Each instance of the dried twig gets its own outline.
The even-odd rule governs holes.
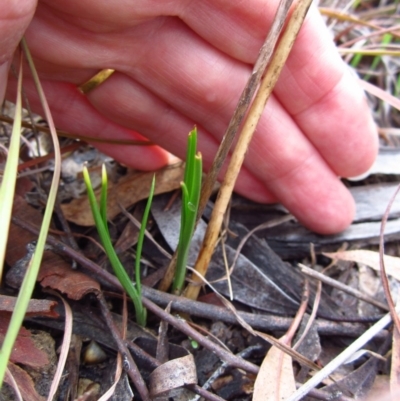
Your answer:
[[[169,314],[155,304],[147,298],[143,298],[143,303],[146,308],[151,311],[160,318],[166,321],[171,325],[195,340],[200,344],[213,352],[223,360],[227,361],[232,366],[240,368],[251,373],[257,373],[258,367],[250,362],[244,361],[220,347],[210,340],[199,333],[184,321]],[[68,248],[68,255],[76,260],[96,275],[109,283],[114,287],[122,291],[122,287],[117,278],[100,267],[71,248],[49,236],[48,241],[55,249],[61,252],[65,253]],[[28,223],[19,221],[19,225],[28,228],[34,232],[37,230]],[[17,219],[13,219],[14,223]]]
[[[184,333],[212,352],[224,361],[230,364],[231,366],[239,368],[251,373],[258,374],[259,367],[250,362],[244,360],[227,351],[216,344],[214,342],[203,336],[194,329],[185,321],[175,317],[169,314],[149,300],[144,298],[143,302],[147,309],[155,314],[162,319],[168,322],[168,323]]]
[[[382,220],[380,235],[379,249],[380,271],[381,279],[386,298],[389,306],[390,313],[396,328],[397,332],[400,333],[400,319],[397,313],[393,299],[391,293],[387,276],[385,268],[384,259],[384,235],[386,223],[388,218],[391,207],[396,197],[400,190],[400,184],[397,188],[388,205]]]
[[[197,261],[195,268],[200,275],[204,277],[211,259],[222,223],[223,217],[227,207],[238,175],[254,132],[268,99],[271,94],[293,45],[297,36],[312,0],[305,0],[297,3],[288,23],[287,27],[272,58],[267,71],[262,80],[260,87],[251,107],[247,118],[229,164],[225,177],[218,195]],[[199,279],[197,275],[192,275],[192,281],[195,284],[190,284],[186,292],[186,296],[193,299],[197,298],[200,289],[199,285]]]
[[[317,288],[313,305],[312,311],[305,328],[299,339],[296,342],[292,348],[295,350],[299,347],[302,342],[306,337],[314,322],[315,325],[315,320],[317,313],[321,297],[322,289],[322,283],[318,280]]]
[[[172,310],[183,313],[216,321],[222,321],[229,324],[237,324],[237,318],[233,313],[225,308],[194,301],[189,299],[158,291],[154,289],[143,286],[143,296],[163,307],[172,301]],[[112,275],[103,269],[96,263],[77,252],[67,245],[52,236],[48,236],[47,240],[48,244],[52,246],[54,250],[75,260],[89,272],[90,272],[101,281],[108,283],[113,288],[120,290],[121,286],[116,277]],[[255,329],[267,331],[286,331],[291,323],[292,319],[288,318],[270,315],[262,315],[243,312],[238,312],[239,316],[247,323]],[[322,320],[317,320],[316,323],[318,332],[322,335],[342,335],[352,337],[356,337],[365,332],[366,325],[357,323],[347,323]],[[13,222],[19,226],[35,234],[38,234],[38,229],[28,222],[14,217]]]
[[[52,381],[47,400],[52,401],[58,389],[64,369],[70,347],[73,325],[73,314],[71,308],[64,298],[54,291],[49,290],[49,293],[60,298],[64,306],[65,310],[65,326],[63,340],[59,359],[54,377]]]
[[[322,282],[349,294],[357,298],[373,305],[383,310],[388,311],[388,306],[376,300],[372,297],[360,291],[350,287],[342,283],[314,270],[300,263],[298,265],[302,273],[310,277],[317,279]]]
[[[142,398],[142,399],[146,401],[150,401],[150,396],[146,385],[135,362],[134,361],[121,336],[120,332],[113,320],[110,312],[108,308],[107,303],[103,296],[101,291],[97,296],[103,316],[118,347],[119,351],[123,357],[127,362],[124,366],[128,374]]]
[[[304,384],[285,401],[297,401],[301,399],[319,384],[327,377],[338,367],[344,363],[348,359],[357,351],[361,348],[377,334],[392,322],[390,314],[386,314],[381,320],[376,323],[334,359],[318,372],[316,372],[314,376]]]
[[[242,93],[237,106],[227,128],[211,167],[203,183],[202,187],[199,208],[197,218],[198,220],[203,213],[221,168],[227,156],[233,141],[252,100],[267,65],[270,60],[273,51],[280,34],[282,30],[285,19],[293,0],[281,0],[278,7],[274,20],[266,39],[260,50],[258,57],[248,81]],[[167,291],[171,284],[174,274],[176,263],[176,255],[174,254],[164,278],[160,284],[159,289],[163,291]]]

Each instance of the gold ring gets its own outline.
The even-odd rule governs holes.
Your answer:
[[[115,71],[114,69],[106,69],[102,70],[92,77],[87,81],[78,87],[81,93],[86,94],[87,94],[96,88],[108,79]]]

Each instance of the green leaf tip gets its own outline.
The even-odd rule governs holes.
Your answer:
[[[172,288],[174,293],[181,293],[185,278],[187,261],[191,241],[195,227],[200,197],[202,173],[202,160],[201,153],[197,151],[197,129],[195,126],[188,136],[186,162],[184,177],[184,182],[181,183],[182,195],[181,222],[180,234],[178,246],[177,265],[176,272]]]
[[[96,199],[87,167],[84,165],[83,172],[83,177],[87,190],[89,201],[95,224],[106,253],[113,268],[114,272],[125,291],[131,298],[134,304],[138,324],[145,326],[147,313],[142,303],[141,297],[141,293],[138,289],[137,282],[135,286],[131,281],[125,269],[119,259],[112,244],[108,229],[106,213],[107,189],[107,178],[102,181],[100,208]],[[140,290],[140,276],[135,278],[139,285]]]

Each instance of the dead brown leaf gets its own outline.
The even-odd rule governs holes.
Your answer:
[[[57,301],[31,299],[29,302],[27,311],[25,316],[41,316],[57,318],[59,314],[53,310],[57,304]],[[0,295],[0,311],[12,313],[14,309],[16,302],[16,298],[14,297],[4,295]]]
[[[396,394],[400,393],[400,333],[395,326],[393,330],[392,347],[391,369],[390,374],[390,391],[392,394]]]
[[[154,370],[150,376],[150,381],[149,390],[152,398],[168,395],[172,390],[177,389],[187,384],[197,384],[197,378],[196,367],[194,362],[194,358],[192,354],[189,354],[183,357],[174,359],[161,365]]]
[[[353,250],[349,251],[341,251],[333,253],[322,253],[326,256],[332,259],[336,260],[340,260],[351,261],[364,264],[370,267],[378,272],[380,271],[379,252],[369,251],[371,250]],[[400,258],[387,255],[385,255],[384,258],[386,273],[391,276],[400,281]]]
[[[83,273],[73,269],[62,259],[57,255],[51,252],[45,251],[41,267],[38,276],[38,280],[43,287],[48,287],[59,291],[71,299],[78,300],[89,293],[98,293],[100,290],[100,284],[95,280]]]
[[[97,281],[82,273],[71,268],[70,263],[57,254],[50,251],[45,251],[38,276],[38,280],[43,287],[48,287],[59,291],[65,294],[71,299],[77,300],[91,292],[96,292],[100,291],[100,286]],[[14,224],[12,224],[10,228],[9,238],[6,257],[7,263],[13,266],[26,255],[26,244],[37,238],[34,235]],[[14,215],[23,220],[26,220],[40,227],[42,217],[40,211],[30,206],[22,196],[15,196],[13,211]]]
[[[37,239],[33,234],[11,223],[9,234],[9,237],[7,245],[6,261],[11,266],[12,266],[26,255],[26,245],[30,242]],[[27,221],[39,227],[42,220],[42,216],[40,211],[30,206],[22,196],[16,195],[14,199],[13,210],[13,216],[16,216],[22,220]]]
[[[24,370],[18,366],[11,362],[8,363],[8,368],[14,379],[24,400],[37,401],[44,401],[45,399],[44,397],[40,396],[37,392],[35,388],[34,383],[30,375]],[[10,378],[6,374],[4,381],[10,385]]]
[[[171,191],[180,187],[180,183],[183,179],[183,173],[184,171],[183,164],[169,166],[156,172],[132,172],[122,178],[115,184],[109,182],[108,195],[108,218],[111,220],[122,211],[117,203],[122,205],[124,208],[128,208],[135,203],[148,197],[152,178],[156,173],[156,179],[155,194],[159,194]],[[82,197],[74,200],[67,204],[61,206],[67,220],[83,226],[90,226],[94,225],[92,214],[87,196]],[[96,191],[96,195],[99,195],[100,191]]]
[[[279,401],[284,400],[296,391],[296,386],[292,364],[292,358],[288,355],[276,347],[272,346],[263,361],[256,379],[254,387],[253,401]]]
[[[43,350],[37,347],[30,331],[22,327],[21,327],[11,355],[10,360],[15,363],[20,363],[35,368],[41,368],[48,365],[50,361],[46,352]],[[0,312],[0,343],[2,343],[10,321],[10,313]]]

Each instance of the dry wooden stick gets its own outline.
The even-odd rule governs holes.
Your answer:
[[[247,111],[259,84],[262,76],[269,62],[278,39],[283,27],[283,25],[293,0],[281,0],[278,6],[274,20],[266,39],[259,52],[259,54],[250,77],[242,93],[237,106],[227,128],[211,167],[203,183],[202,187],[199,207],[197,219],[201,218],[221,168],[225,161],[233,141]],[[162,291],[167,291],[171,284],[173,279],[176,267],[176,251],[171,260],[166,273],[158,288]]]
[[[231,311],[221,307],[190,300],[186,298],[158,291],[154,289],[143,286],[143,296],[158,305],[165,307],[170,301],[174,311],[212,320],[217,321],[222,321],[229,324],[237,324],[237,317]],[[54,237],[49,235],[46,242],[53,247],[55,251],[74,260],[88,272],[92,273],[98,280],[108,283],[111,287],[120,291],[122,287],[116,277],[103,269],[97,264]],[[285,317],[269,315],[260,315],[244,312],[239,312],[239,316],[247,323],[255,329],[266,331],[286,331],[290,325],[292,319]],[[336,336],[341,335],[351,337],[358,337],[367,330],[365,324],[359,323],[351,323],[322,320],[317,320],[316,323],[318,331],[321,335],[332,335]],[[13,223],[26,230],[36,235],[39,233],[38,228],[26,221],[13,217]],[[388,333],[382,333],[383,337]]]
[[[119,351],[127,361],[127,366],[126,371],[131,379],[140,395],[144,401],[150,401],[150,396],[145,382],[124,341],[118,328],[114,322],[103,294],[100,291],[97,296],[102,314],[117,346]]]
[[[378,301],[374,298],[366,294],[361,291],[355,289],[329,277],[322,273],[320,273],[300,263],[299,262],[298,266],[303,274],[318,280],[321,282],[343,291],[357,298],[373,305],[383,310],[387,311],[389,310],[388,306]]]
[[[199,275],[204,277],[213,253],[226,209],[228,205],[235,183],[257,124],[261,116],[267,101],[270,96],[301,27],[312,0],[304,0],[297,3],[279,45],[274,54],[268,69],[264,77],[245,123],[229,164],[228,169],[217,198],[199,255],[195,268]],[[192,299],[196,299],[199,293],[201,280],[198,275],[193,274],[189,285],[186,292],[186,296]]]
[[[280,0],[273,23],[262,47],[260,48],[259,55],[255,64],[251,75],[245,88],[242,93],[237,106],[222,140],[209,172],[206,177],[203,183],[198,216],[201,216],[205,208],[221,168],[224,163],[237,132],[244,118],[263,75],[271,59],[275,47],[292,4],[294,0]]]

